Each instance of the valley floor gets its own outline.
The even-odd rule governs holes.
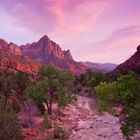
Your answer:
[[[70,132],[69,134],[70,134],[69,140],[124,140],[123,136],[121,132],[120,127],[119,118],[113,116],[105,112],[106,113],[98,113],[97,109],[97,105],[95,103],[94,99],[89,98],[87,97],[77,96],[77,101],[74,102],[76,103],[71,104],[63,110],[63,115],[61,116],[60,114],[60,117],[57,113],[56,107],[54,106],[53,110],[53,114],[51,117],[52,121],[58,124]],[[35,118],[37,123],[34,127],[28,130],[26,129],[24,133],[25,135],[25,139],[23,140],[32,140],[33,135],[37,140],[40,140],[40,138],[48,135],[52,130],[46,130],[45,132],[41,132],[38,128],[39,128],[39,125],[42,120],[41,116],[40,118]],[[137,139],[134,140],[139,140],[140,137]]]
[[[94,100],[86,97],[83,97],[79,96],[78,95],[76,104],[73,106],[78,110],[75,112],[80,112],[80,115],[76,126],[72,129],[72,133],[69,139],[70,140],[123,140],[123,135],[121,134],[119,120],[117,117],[112,116],[107,113],[100,114],[92,107],[92,109],[91,110],[91,106],[94,106]],[[72,115],[76,117],[76,115],[74,114]]]

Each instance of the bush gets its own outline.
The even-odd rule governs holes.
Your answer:
[[[57,124],[54,125],[54,130],[53,135],[54,133],[54,139],[56,139],[67,140],[68,138],[68,133],[61,127]]]
[[[46,129],[52,128],[52,123],[50,118],[47,112],[45,112],[44,117],[44,119],[42,123],[41,122],[41,127],[39,128],[43,131]]]
[[[121,104],[122,108],[122,112],[124,115],[124,120],[122,121],[121,128],[122,132],[125,136],[127,140],[131,138],[140,128],[140,76],[133,72],[130,72],[126,75],[122,76],[115,81],[111,83],[102,83],[98,86],[95,89],[97,95],[99,99],[99,103],[100,111],[104,111],[106,110],[110,112],[111,112],[114,107],[119,107]]]
[[[12,104],[13,110],[17,113],[20,111],[21,107],[19,103],[14,99],[13,98],[13,103]]]
[[[0,140],[22,140],[21,134],[20,132],[20,128],[16,115],[13,110],[9,109],[6,103],[6,101],[4,97],[1,97],[0,100]]]
[[[21,107],[21,109],[19,113],[18,112],[19,115],[21,124],[23,128],[33,127],[31,126],[33,126],[35,122],[34,117],[40,115],[38,109],[34,104],[32,101],[33,100],[27,100],[25,101],[24,101]]]

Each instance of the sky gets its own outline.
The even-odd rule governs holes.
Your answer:
[[[71,49],[70,50],[74,59],[78,61],[87,61],[104,63],[109,62],[118,64],[121,63],[131,56],[136,50],[137,47],[140,43],[140,0],[0,0],[0,37],[8,41],[9,42],[13,42],[19,45],[24,44],[31,42],[38,41],[42,36],[47,35],[55,42],[59,44],[63,50]]]

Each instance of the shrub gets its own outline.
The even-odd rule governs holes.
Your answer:
[[[54,135],[54,139],[56,139],[67,140],[68,138],[68,133],[65,131],[67,130],[65,130],[57,124],[54,124],[54,129],[53,133]]]
[[[21,107],[19,103],[14,99],[13,98],[13,103],[12,104],[13,110],[17,113],[20,111]]]
[[[1,97],[0,100],[0,140],[22,140],[21,134],[20,132],[20,128],[16,115],[13,110],[9,109],[6,103],[6,99],[3,97]]]
[[[44,117],[44,119],[42,123],[41,122],[41,127],[39,128],[43,131],[46,129],[52,128],[52,123],[50,118],[47,112],[45,112]]]
[[[19,114],[20,117],[21,115],[21,123],[24,128],[30,127],[33,126],[35,121],[34,122],[34,117],[40,115],[38,110],[36,106],[33,104],[32,100],[28,100],[24,101],[20,111]]]

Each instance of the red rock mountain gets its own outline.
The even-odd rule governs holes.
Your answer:
[[[80,63],[79,63],[73,60],[72,56],[69,50],[65,51],[62,51],[62,50],[58,44],[49,39],[49,37],[45,35],[38,41],[33,43],[19,46],[13,43],[7,43],[5,40],[1,39],[0,40],[0,68],[3,69],[10,65],[16,69],[29,72],[37,72],[38,68],[39,68],[39,64],[50,64],[60,69],[64,69],[69,70],[76,73],[80,73],[85,71],[86,69],[87,68]]]
[[[137,48],[137,51],[133,54],[135,55],[133,55],[127,60],[123,63],[121,64],[115,69],[111,72],[110,71],[109,75],[114,78],[118,77],[122,74],[124,74],[128,72],[130,70],[132,70],[138,73],[140,73],[140,44]]]
[[[65,51],[62,50],[59,45],[54,42],[53,41],[49,39],[49,37],[45,35],[38,41],[33,43],[20,46],[22,54],[23,54],[27,56],[31,59],[41,63],[44,64],[50,64],[56,66],[57,68],[70,70],[70,71],[78,73],[80,73],[86,70],[86,67],[82,65],[83,64],[77,62],[73,60],[72,56],[69,50]]]
[[[20,52],[20,47],[13,43],[9,43],[9,44],[5,41],[6,40],[0,39],[0,72],[5,71],[14,71],[18,70],[26,72],[30,72],[32,73],[37,72],[38,68],[39,68],[39,64],[33,61],[26,56],[22,55],[21,50]]]

